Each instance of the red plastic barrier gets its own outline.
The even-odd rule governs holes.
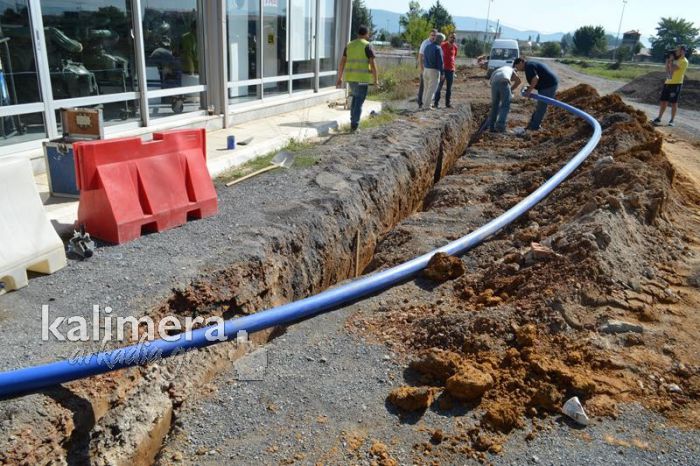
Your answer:
[[[199,219],[215,215],[218,210],[216,191],[206,166],[206,142],[204,129],[191,129],[154,133],[152,141],[144,142],[139,137],[122,139],[79,142],[74,144],[77,183],[80,190],[78,220],[93,237],[119,244],[138,238],[145,231],[161,231],[184,224],[188,218]]]

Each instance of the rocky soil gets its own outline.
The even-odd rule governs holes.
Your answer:
[[[33,395],[0,402],[0,463],[5,464],[407,464],[522,463],[697,464],[700,331],[700,265],[698,239],[700,193],[691,172],[677,170],[665,154],[663,136],[647,123],[648,118],[613,95],[600,96],[587,85],[562,91],[560,98],[593,114],[605,128],[601,144],[585,164],[528,215],[462,257],[437,256],[424,275],[353,306],[281,329],[256,335],[250,344],[227,343],[161,363],[77,382]],[[33,280],[32,287],[1,297],[0,319],[8,336],[0,363],[4,369],[69,356],[75,345],[35,341],[37,304],[51,298],[60,310],[86,309],[107,295],[127,304],[117,311],[128,315],[239,316],[318,292],[354,275],[358,229],[360,266],[367,273],[397,264],[466,234],[509,208],[537,187],[583,146],[591,131],[585,124],[562,111],[550,109],[541,132],[524,136],[486,134],[465,152],[466,142],[488,108],[488,87],[480,70],[459,69],[454,110],[416,112],[405,102],[399,120],[387,126],[353,135],[339,135],[308,152],[319,160],[313,167],[260,177],[237,190],[220,187],[221,215],[117,248],[100,247],[94,261],[72,264],[65,273]],[[576,394],[593,420],[585,430],[560,415],[561,403]],[[525,126],[534,103],[515,98],[510,128]]]
[[[698,293],[698,187],[678,173],[663,152],[663,136],[647,123],[648,118],[613,95],[601,97],[587,85],[562,91],[560,98],[593,114],[603,125],[603,140],[589,160],[539,206],[495,237],[460,258],[438,257],[423,276],[355,306],[291,327],[283,337],[247,356],[263,371],[255,381],[243,379],[236,370],[225,372],[209,386],[211,393],[181,411],[158,463],[230,464],[450,464],[480,462],[503,464],[545,463],[618,464],[697,463],[698,402],[700,395]],[[379,243],[365,273],[389,267],[458,238],[503,212],[537,187],[571,157],[591,135],[588,126],[562,111],[550,109],[542,132],[522,137],[486,134],[427,195],[422,210],[399,223]],[[486,84],[479,71],[463,68],[458,71],[458,99],[470,99],[478,123],[486,110]],[[561,404],[575,394],[594,421],[585,430],[560,415]],[[533,107],[531,101],[515,100],[510,127],[524,126]]]
[[[56,275],[34,278],[28,288],[4,295],[0,301],[3,335],[0,367],[5,370],[74,356],[77,351],[95,351],[99,343],[41,340],[41,304],[51,304],[50,317],[82,315],[90,319],[93,304],[112,307],[114,316],[188,317],[220,315],[231,318],[309,296],[353,275],[359,258],[360,269],[369,262],[377,241],[397,223],[422,205],[425,194],[451,168],[466,146],[471,119],[469,106],[459,106],[445,120],[411,115],[361,136],[337,135],[310,153],[317,161],[313,166],[262,176],[233,189],[217,185],[221,210],[217,216],[116,247],[101,245],[91,260],[73,263]],[[244,352],[232,342],[194,352],[168,361],[82,380],[29,396],[0,401],[0,464],[43,464],[67,462],[77,464],[151,464],[182,405],[199,394],[202,386]],[[265,332],[253,336],[258,345],[274,337],[276,333]],[[128,341],[110,342],[109,348],[125,345]],[[358,232],[362,240],[358,249],[354,242]]]
[[[626,84],[617,91],[622,96],[650,104],[658,104],[658,100],[662,89],[665,78],[665,72],[652,72],[637,78]],[[700,80],[691,78],[686,76],[681,93],[680,107],[695,110],[700,110]]]

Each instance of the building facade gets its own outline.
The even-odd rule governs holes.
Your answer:
[[[0,0],[0,156],[41,151],[42,142],[61,136],[60,109],[70,107],[102,107],[106,138],[179,126],[226,127],[244,115],[268,109],[268,113],[288,109],[291,102],[306,102],[334,89],[339,57],[350,34],[351,0]]]

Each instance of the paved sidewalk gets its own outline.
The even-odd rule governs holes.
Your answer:
[[[207,163],[211,176],[215,178],[227,170],[241,165],[250,160],[285,147],[292,138],[299,141],[326,135],[344,125],[349,125],[350,121],[349,111],[339,107],[331,108],[324,104],[235,125],[228,128],[207,133]],[[54,227],[60,235],[70,234],[77,217],[78,199],[50,197],[47,174],[35,176],[36,183],[48,215]],[[362,119],[366,118],[373,111],[379,112],[382,107],[380,102],[367,100],[364,105]],[[239,145],[233,150],[226,150],[228,135],[234,135],[237,142],[252,138],[249,144],[243,146]]]

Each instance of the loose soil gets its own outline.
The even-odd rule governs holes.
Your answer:
[[[438,255],[425,275],[352,306],[292,326],[283,337],[257,351],[268,351],[266,375],[256,382],[241,381],[232,370],[213,381],[212,395],[193,400],[178,413],[178,421],[158,459],[162,465],[177,461],[200,464],[468,464],[479,461],[501,464],[545,463],[614,464],[694,463],[697,453],[698,353],[698,244],[697,191],[687,166],[674,168],[686,148],[694,149],[684,157],[698,157],[697,147],[678,141],[670,162],[663,149],[670,146],[643,116],[614,96],[599,97],[591,87],[581,86],[561,94],[562,98],[592,113],[604,126],[603,142],[586,163],[542,203],[515,224],[460,258]],[[540,185],[584,145],[591,132],[583,122],[551,108],[543,124],[550,129],[524,138],[486,133],[428,193],[421,209],[383,236],[365,273],[391,266],[445,244],[492,219]],[[477,125],[488,110],[488,87],[481,70],[459,68],[454,100],[470,102]],[[579,396],[593,421],[584,431],[558,414],[562,403],[573,394]],[[509,127],[524,127],[534,107],[533,101],[514,99]],[[391,103],[407,115],[430,119],[451,118],[450,111],[414,112],[415,103]],[[667,424],[692,430],[678,432]]]
[[[676,426],[700,429],[700,390],[698,293],[698,189],[694,173],[679,176],[662,149],[663,137],[649,125],[645,115],[623,103],[618,95],[599,96],[591,86],[580,85],[560,93],[558,98],[592,114],[603,126],[602,142],[586,163],[544,201],[516,223],[463,258],[468,273],[448,283],[422,285],[435,288],[436,300],[422,303],[407,296],[403,302],[383,312],[358,314],[348,327],[375,334],[375,338],[410,358],[406,379],[407,386],[392,390],[387,400],[405,411],[426,408],[410,400],[411,393],[435,396],[435,409],[447,411],[459,405],[478,414],[479,422],[456,435],[475,451],[500,452],[507,433],[559,413],[564,400],[578,395],[589,415],[615,417],[624,403],[636,402],[664,415]],[[487,134],[426,199],[426,211],[404,221],[379,244],[370,269],[389,267],[453,238],[445,223],[456,218],[475,226],[507,209],[536,188],[581,148],[592,132],[584,123],[559,109],[550,109],[544,124],[551,129],[522,138]],[[480,78],[479,73],[462,69],[462,82]],[[697,149],[687,157],[698,157]]]
[[[4,440],[0,462],[124,464],[150,463],[241,464],[273,463],[370,464],[463,464],[471,459],[497,462],[511,454],[511,441],[521,433],[533,445],[550,435],[601,435],[597,427],[612,425],[618,413],[636,433],[605,432],[606,455],[637,449],[624,459],[631,464],[648,452],[660,462],[663,445],[672,445],[684,463],[693,462],[686,437],[639,421],[651,419],[649,412],[627,406],[637,402],[669,424],[697,430],[700,388],[698,307],[700,303],[698,147],[681,140],[665,140],[643,116],[614,95],[602,97],[586,85],[561,92],[560,98],[593,114],[604,127],[603,140],[589,160],[549,197],[520,220],[463,257],[437,256],[428,274],[354,306],[298,324],[248,358],[270,348],[269,370],[257,381],[242,381],[232,366],[233,347],[221,345],[161,364],[84,380],[44,394],[3,402],[0,410]],[[222,215],[163,235],[182,263],[201,257],[187,247],[194,229],[212,252],[201,269],[149,308],[152,314],[237,316],[320,291],[353,274],[357,229],[361,229],[360,262],[366,273],[394,265],[464,235],[512,206],[558,170],[590,137],[591,129],[564,111],[549,109],[542,132],[521,137],[486,134],[455,163],[455,149],[464,146],[469,135],[468,108],[460,105],[452,111],[408,112],[386,127],[338,138],[315,150],[321,162],[303,171],[255,179],[240,192],[222,191]],[[470,104],[477,125],[488,111],[488,87],[481,70],[459,68],[454,101]],[[595,423],[581,433],[556,416],[564,400],[578,395]],[[535,103],[516,97],[509,124],[511,128],[525,125]],[[577,462],[602,461],[585,445],[573,448]],[[157,240],[149,237],[119,250],[142,257],[141,246]],[[525,454],[560,456],[552,447],[527,449]],[[648,432],[669,437],[639,440],[636,432]],[[523,464],[519,453],[510,462]],[[273,339],[266,333],[256,343]]]
[[[665,72],[652,72],[637,78],[620,88],[617,92],[625,97],[637,100],[644,103],[655,104],[659,103],[659,98],[666,76]],[[684,108],[694,110],[700,110],[700,80],[691,78],[687,75],[683,84],[679,105]]]

